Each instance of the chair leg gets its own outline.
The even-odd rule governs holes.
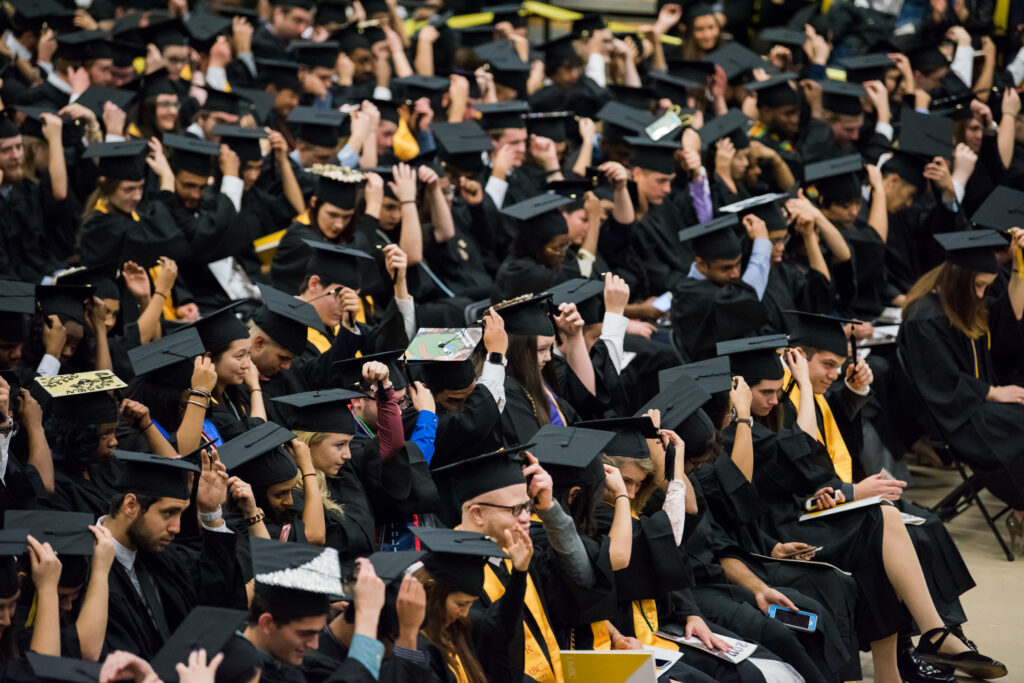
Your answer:
[[[967,486],[968,496],[968,500],[973,502],[977,505],[990,529],[995,536],[1008,561],[1014,561],[1015,557],[1008,546],[997,526],[994,519],[989,513],[979,494],[979,492],[975,485],[975,478],[973,476],[964,480]],[[961,463],[957,460],[957,466],[963,475],[964,473]]]

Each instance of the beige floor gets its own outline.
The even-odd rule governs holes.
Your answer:
[[[1008,563],[978,509],[974,506],[946,525],[964,557],[977,585],[962,598],[969,620],[965,632],[978,646],[980,651],[1007,664],[1009,674],[1002,681],[1017,683],[1024,681],[1024,557]],[[906,495],[922,506],[929,506],[937,502],[960,481],[956,471],[946,471],[912,466],[916,486]],[[1002,509],[1002,505],[989,495],[983,493],[983,499],[992,515]],[[872,681],[870,657],[862,654],[865,681]],[[996,524],[1005,537],[1005,521],[1001,517]],[[963,676],[962,681],[977,680]]]

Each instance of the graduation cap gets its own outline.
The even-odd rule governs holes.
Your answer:
[[[37,285],[35,291],[38,310],[43,316],[57,315],[64,319],[70,319],[85,325],[84,302],[91,299],[93,292],[93,288],[85,285]]]
[[[506,333],[513,334],[551,336],[555,334],[555,327],[552,320],[553,310],[552,295],[546,292],[536,295],[528,294],[495,304],[494,309],[499,312],[505,323]]]
[[[198,331],[194,328],[187,328],[140,346],[128,350],[128,357],[136,376],[144,376],[156,383],[182,390],[189,387],[194,366],[193,359],[206,351]]]
[[[263,156],[259,140],[269,137],[266,131],[260,128],[252,128],[218,124],[214,126],[212,133],[220,138],[221,143],[228,145],[239,157],[242,162],[261,161]]]
[[[730,366],[730,359],[724,355],[659,371],[659,389],[664,390],[674,382],[680,375],[684,374],[694,379],[701,388],[711,394],[729,391],[732,387],[732,372]]]
[[[107,392],[113,389],[125,387],[124,383],[108,371],[104,371],[112,378],[112,382],[94,381],[93,373],[81,373],[66,375],[59,375],[55,378],[40,378],[36,379],[53,398],[50,410],[51,417],[83,425],[96,425],[117,423],[119,416],[117,404]],[[70,393],[60,393],[59,389],[73,385],[74,391]],[[47,384],[56,380],[56,387],[52,387]],[[84,378],[77,377],[82,374],[86,374]]]
[[[782,362],[777,351],[788,346],[788,337],[784,334],[778,334],[732,340],[718,343],[715,350],[719,356],[727,356],[733,373],[742,377],[751,385],[762,380],[778,380],[784,377]]]
[[[607,23],[600,14],[593,12],[585,12],[580,19],[573,21],[571,30],[573,35],[579,39],[586,40],[594,33],[607,27]]]
[[[111,40],[110,45],[113,55],[113,66],[122,68],[131,67],[135,59],[140,57],[144,57],[146,53],[146,45],[142,43],[138,43],[121,40]]]
[[[586,177],[547,182],[543,187],[544,191],[553,192],[571,200],[573,205],[562,207],[563,212],[583,207],[583,198],[585,193],[599,187],[603,184],[604,176],[600,174],[588,174]]]
[[[424,97],[428,98],[435,112],[441,112],[441,100],[445,92],[449,89],[451,84],[450,79],[438,76],[415,75],[392,79],[391,83],[393,92],[402,92],[402,97],[395,96],[396,101],[401,101],[412,106],[419,99]]]
[[[70,61],[87,61],[101,59],[113,59],[113,53],[106,35],[103,31],[77,31],[60,35],[57,40],[58,44],[55,59],[66,59]]]
[[[615,100],[608,100],[597,113],[595,117],[603,122],[602,137],[612,141],[624,141],[627,137],[643,135],[644,130],[658,118],[650,113],[626,105]]]
[[[822,107],[827,111],[837,114],[851,116],[859,116],[863,114],[863,106],[861,102],[861,97],[865,96],[865,91],[862,85],[858,83],[844,82],[825,78],[819,82],[822,89]]]
[[[559,209],[573,200],[552,192],[546,192],[504,208],[500,213],[515,220],[520,234],[524,235],[541,243],[545,243],[556,236],[567,234],[568,226],[563,215]]]
[[[524,118],[529,135],[548,138],[557,143],[564,142],[567,138],[567,123],[569,118],[574,115],[570,112],[562,111],[560,112],[534,112],[526,114]]]
[[[534,444],[530,451],[555,480],[558,485],[578,485],[585,486],[603,482],[605,477],[600,455],[615,436],[615,432],[585,428],[578,425],[569,427],[548,424],[542,427],[529,440]]]
[[[484,130],[490,130],[506,128],[526,128],[526,123],[523,116],[530,111],[529,105],[521,101],[509,101],[503,102],[478,104],[474,107],[479,116],[479,123]]]
[[[971,108],[971,102],[976,98],[976,94],[969,88],[946,97],[937,100],[933,98],[930,113],[932,115],[945,117],[955,121],[971,119],[973,115]]]
[[[348,23],[348,13],[349,3],[340,1],[328,0],[321,0],[317,3],[315,11],[314,24],[318,26],[322,26],[328,24],[344,24]]]
[[[110,102],[126,112],[137,95],[136,89],[144,82],[141,78],[130,82],[123,88],[113,88],[104,86],[90,85],[75,102],[95,113],[102,121],[102,115],[106,102]],[[96,144],[92,144],[86,150],[92,149]],[[135,90],[129,88],[135,83]],[[111,145],[120,143],[107,143]]]
[[[939,49],[940,41],[923,37],[915,43],[905,47],[902,51],[908,58],[913,69],[924,73],[948,66],[950,62]]]
[[[730,139],[737,150],[749,148],[749,138],[747,132],[750,126],[749,118],[739,109],[731,109],[724,114],[715,117],[707,122],[698,132],[700,136],[702,149],[710,149],[719,140],[726,137]]]
[[[473,48],[476,54],[493,76],[496,83],[514,90],[522,96],[525,96],[526,82],[530,68],[529,64],[522,60],[511,41],[507,39],[493,41]],[[494,35],[492,30],[488,35]]]
[[[884,81],[887,71],[894,66],[893,62],[886,53],[876,53],[872,54],[850,56],[840,59],[839,64],[846,70],[846,81],[852,83],[862,83],[875,80]]]
[[[1012,227],[1024,226],[1024,192],[1005,186],[997,186],[977,209],[971,218],[972,223],[977,227],[987,228],[1002,231]]]
[[[796,48],[802,48],[808,39],[807,34],[803,31],[782,27],[771,27],[763,30],[760,35],[760,40],[770,45],[781,45]]]
[[[436,394],[444,391],[465,389],[475,382],[476,376],[473,355],[482,337],[482,330],[478,328],[425,328],[418,331],[405,351],[406,363],[415,363],[421,367],[422,377],[430,390]]]
[[[602,319],[602,298],[604,291],[604,281],[596,279],[573,278],[549,288],[548,292],[552,295],[552,304],[556,311],[562,303],[575,304],[586,325],[600,323]]]
[[[691,90],[704,91],[706,79],[694,80],[680,75],[658,71],[652,71],[649,75],[656,84],[657,90],[650,89],[654,96],[655,100],[661,97],[668,97],[674,104],[685,105]]]
[[[763,68],[766,63],[759,55],[735,41],[731,41],[706,56],[704,62],[714,65],[721,65],[729,82],[734,85],[740,82],[745,75],[754,68]]]
[[[366,394],[342,389],[327,389],[311,391],[279,397],[275,397],[271,400],[288,406],[288,415],[287,422],[290,428],[301,431],[340,434],[354,434],[354,421],[349,408],[349,401],[354,398],[364,398]]]
[[[651,456],[647,447],[646,439],[654,439],[658,437],[658,431],[650,417],[646,416],[637,417],[619,417],[577,422],[575,426],[589,430],[611,432],[615,435],[603,446],[603,453],[612,457],[624,457],[641,459]]]
[[[668,73],[674,76],[697,83],[703,88],[706,84],[708,79],[714,75],[716,64],[712,62],[696,60],[688,60],[676,58],[667,58]],[[658,72],[651,72],[651,76]]]
[[[364,267],[363,263],[368,261],[367,267],[374,263],[373,257],[360,250],[321,241],[304,239],[303,242],[313,250],[305,271],[307,276],[317,275],[324,285],[338,285],[359,291],[363,285],[362,271]]]
[[[39,31],[45,24],[58,29],[71,23],[74,16],[73,10],[67,9],[52,0],[11,0],[4,3],[2,7],[4,17],[10,25],[11,29],[16,33],[26,30]]]
[[[318,547],[296,543],[288,543],[253,537],[250,541],[256,594],[266,606],[268,612],[275,614],[286,614],[297,618],[326,615],[329,611],[329,596],[342,595],[344,591],[341,580],[341,569],[338,551],[331,547]]]
[[[258,284],[262,296],[263,304],[253,315],[253,321],[271,340],[296,356],[301,355],[305,349],[309,327],[323,333],[327,332],[318,314],[312,305],[265,284]]]
[[[171,150],[171,164],[176,172],[184,171],[196,175],[206,177],[212,176],[213,159],[219,155],[219,144],[189,136],[164,133],[162,140],[164,147]]]
[[[724,259],[734,259],[742,254],[742,246],[737,230],[739,219],[736,214],[727,214],[703,223],[679,231],[678,237],[681,242],[692,241],[694,253],[699,257],[705,260]]]
[[[0,113],[0,139],[4,139],[18,136],[22,134],[19,129],[9,117],[6,113]]]
[[[788,229],[788,224],[778,205],[778,201],[789,196],[784,193],[768,193],[736,202],[720,208],[722,212],[736,214],[740,220],[747,215],[752,214],[764,221],[769,232],[784,231]]]
[[[28,649],[25,654],[32,671],[40,681],[54,681],[62,683],[94,683],[99,680],[103,662],[97,661],[88,661],[77,658],[43,655]]]
[[[434,123],[431,127],[438,149],[438,157],[443,168],[451,168],[461,172],[475,175],[483,169],[482,152],[493,150],[493,144],[490,138],[478,123],[470,121],[455,123]]]
[[[281,446],[295,438],[295,434],[273,422],[266,422],[224,443],[218,450],[220,459],[232,475],[237,476],[254,487],[258,488],[293,480],[298,472],[298,467],[292,455]]]
[[[28,337],[27,321],[26,316],[30,315],[36,311],[36,290],[34,284],[18,281],[0,280],[0,340],[11,343],[21,343]]]
[[[405,349],[396,349],[335,361],[332,365],[337,371],[339,379],[338,384],[350,390],[363,392],[362,396],[371,391],[371,385],[363,379],[362,370],[364,364],[373,361],[384,363],[389,366],[389,379],[397,390],[405,386],[404,376],[398,364],[399,358],[405,353]]]
[[[56,274],[55,283],[59,285],[81,285],[93,287],[91,294],[102,299],[119,299],[119,292],[116,282],[120,277],[120,265],[116,262],[110,262],[94,266],[82,266],[66,270]]]
[[[431,470],[432,475],[443,477],[440,483],[450,489],[455,499],[460,505],[485,493],[512,485],[526,483],[521,470],[526,460],[522,453],[533,444],[520,444],[460,461],[460,462]]]
[[[676,172],[676,167],[674,155],[680,148],[679,143],[667,140],[656,141],[644,136],[631,136],[624,139],[630,146],[631,163],[635,166],[647,170],[671,175]]]
[[[298,72],[301,65],[297,61],[255,58],[259,82],[264,85],[274,85],[278,91],[288,89],[300,95],[303,91],[302,85],[299,79]]]
[[[230,304],[200,318],[180,329],[194,329],[198,331],[206,351],[216,354],[224,350],[235,340],[249,338],[249,332],[247,326],[239,320],[235,313],[235,309],[245,301],[235,301]]]
[[[928,114],[924,114],[914,111],[905,111],[901,114],[898,146],[901,151],[919,155],[930,161],[934,157],[943,157],[948,159],[952,157],[955,124],[950,118]]]
[[[633,416],[642,417],[648,410],[655,409],[660,411],[662,426],[677,432],[684,441],[689,444],[703,443],[709,440],[716,431],[710,419],[701,408],[712,397],[690,375],[681,375],[668,387],[657,394]]]
[[[848,353],[848,337],[844,327],[845,324],[859,325],[858,321],[824,315],[792,310],[783,311],[790,324],[790,346],[804,346],[824,350],[845,358]]]
[[[326,68],[334,70],[340,48],[339,42],[331,41],[318,42],[313,41],[294,41],[289,46],[289,50],[296,61],[300,64],[310,68]]]
[[[482,595],[484,587],[484,565],[488,557],[505,558],[509,557],[491,537],[476,532],[417,526],[410,528],[423,546],[431,550],[422,558],[423,565],[432,578],[452,590],[475,596]]]
[[[420,561],[428,553],[425,551],[383,551],[374,553],[367,558],[373,566],[375,574],[382,580],[389,589],[393,587],[403,579],[411,566]]]
[[[552,73],[567,62],[572,62],[576,63],[582,61],[573,43],[577,38],[571,33],[542,44],[537,48],[545,54],[545,69],[548,74]]]
[[[300,106],[294,108],[285,121],[298,129],[293,128],[296,139],[314,145],[333,149],[338,146],[338,141],[342,133],[342,125],[347,115],[335,109],[321,109],[308,106]]]
[[[196,606],[175,630],[153,657],[151,663],[155,672],[167,683],[173,683],[179,680],[175,666],[179,663],[187,661],[191,652],[198,649],[205,650],[209,660],[222,651],[244,625],[247,615],[247,611],[208,606]]]
[[[189,500],[191,495],[190,473],[199,475],[200,467],[183,458],[170,458],[153,454],[118,450],[114,450],[114,456],[122,466],[114,485],[116,492]]]
[[[316,188],[314,193],[319,202],[330,204],[342,209],[355,209],[357,196],[365,181],[365,174],[372,169],[362,169],[358,171],[334,165],[318,164],[311,169],[313,174],[318,176]],[[385,183],[385,195],[391,196],[389,186]],[[382,169],[376,169],[379,174],[383,173]]]
[[[329,36],[329,40],[338,43],[340,51],[350,55],[356,50],[361,49],[369,50],[371,46],[370,42],[356,23],[353,23],[333,33]]]
[[[892,156],[881,165],[882,175],[895,174],[904,181],[914,186],[920,191],[925,187],[925,179],[922,171],[929,160],[924,157],[897,149],[893,151]]]
[[[276,98],[275,94],[267,92],[258,88],[249,88],[238,86],[231,91],[243,98],[239,106],[245,111],[242,113],[251,113],[258,122],[265,125],[269,123],[270,119],[270,115]]]
[[[216,112],[225,113],[239,116],[248,113],[249,106],[245,98],[240,95],[237,91],[227,92],[215,89],[209,86],[204,86],[204,89],[207,94],[206,101],[201,105],[201,111]]]
[[[998,266],[993,252],[997,249],[1004,249],[1007,245],[1007,241],[1001,233],[994,230],[984,229],[935,234],[934,237],[945,250],[946,261],[972,272],[991,273],[998,273]]]
[[[758,107],[773,108],[789,106],[799,106],[800,96],[792,84],[795,77],[793,73],[784,73],[762,81],[752,81],[743,86],[756,93]]]
[[[61,557],[62,569],[58,584],[62,587],[71,588],[81,587],[86,583],[89,567],[89,559],[93,553],[95,537],[88,527],[96,521],[91,513],[68,512],[49,510],[6,510],[4,517],[5,527],[12,529],[24,529],[41,543],[50,543],[51,547]]]
[[[219,16],[203,12],[192,11],[187,13],[182,22],[190,40],[190,45],[200,52],[209,52],[213,44],[221,34],[232,29],[232,18]]]
[[[859,153],[853,154],[804,165],[804,185],[813,184],[817,189],[822,207],[837,203],[845,203],[860,198],[862,186],[860,174],[863,169],[863,161]]]
[[[88,146],[82,156],[83,159],[97,159],[99,174],[109,180],[117,180],[136,181],[144,179],[146,168],[145,159],[148,149],[148,143],[143,140],[134,141],[94,143]]]
[[[659,93],[652,88],[647,86],[636,87],[618,84],[610,84],[606,87],[613,95],[613,99],[627,105],[641,110],[648,111],[652,109],[653,105],[660,97]]]
[[[58,114],[57,110],[48,106],[39,107],[18,105],[12,107],[24,116],[19,128],[22,135],[46,139],[43,130],[44,121],[43,114],[51,114],[62,119],[62,142],[65,147],[72,147],[82,136],[81,123],[68,116]]]

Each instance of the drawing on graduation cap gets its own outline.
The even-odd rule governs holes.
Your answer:
[[[419,361],[440,360],[461,361],[469,359],[482,338],[484,331],[480,328],[421,328],[406,350],[404,358],[408,361]]]
[[[60,397],[111,390],[124,389],[127,385],[110,370],[97,370],[72,374],[58,375],[50,377],[37,377],[36,381],[44,388],[51,397]]]

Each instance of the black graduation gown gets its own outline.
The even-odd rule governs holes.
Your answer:
[[[557,268],[551,268],[528,256],[510,256],[503,261],[495,276],[493,289],[490,294],[492,302],[498,302],[513,298],[522,294],[542,292],[568,280],[581,277],[577,260],[572,255],[568,255]]]
[[[768,324],[775,333],[787,333],[788,329],[783,311],[788,310],[797,310],[813,313],[827,314],[833,307],[834,294],[831,282],[816,270],[805,267],[792,261],[784,260],[780,263],[772,263],[765,292],[762,301],[768,320]]]
[[[284,60],[290,59],[290,55],[288,51],[288,43],[272,33],[267,25],[262,24],[253,32],[252,45],[252,51],[255,56],[261,59]]]
[[[507,374],[505,380],[506,405],[501,414],[501,428],[503,440],[507,444],[516,444],[527,443],[540,427],[537,411],[549,411],[549,404],[546,402],[541,405],[534,406],[534,400],[520,381]],[[557,387],[550,387],[556,394],[556,401],[567,426],[574,424],[578,417],[576,411],[559,393]]]
[[[453,198],[451,208],[453,220],[457,229],[472,238],[482,255],[483,260],[479,265],[490,279],[508,254],[510,245],[515,235],[514,227],[509,219],[500,212],[500,207],[496,207],[490,196],[484,191],[482,201],[476,205],[470,205],[461,197],[457,195]],[[487,290],[480,298],[487,296],[491,290],[489,285]],[[479,178],[482,185],[486,182],[486,178]],[[460,253],[457,263],[463,259]]]
[[[224,443],[263,423],[262,419],[248,416],[250,401],[250,390],[243,385],[227,387],[221,400],[212,399],[206,417],[215,425]]]
[[[259,656],[260,675],[259,680],[263,683],[306,683],[306,679],[302,672],[299,668],[279,660],[270,654],[255,648]]]
[[[657,296],[665,292],[673,290],[686,276],[694,259],[689,245],[681,243],[678,238],[679,231],[686,227],[698,223],[696,216],[686,216],[676,203],[669,196],[659,205],[651,206],[647,213],[639,223],[634,239],[645,268],[650,296]]]
[[[874,321],[901,291],[889,284],[885,267],[886,243],[872,227],[859,218],[852,228],[842,229],[841,233],[848,245],[852,255],[851,262],[835,269],[841,310],[847,311],[860,319]]]
[[[493,283],[491,272],[485,265],[485,254],[469,224],[474,220],[483,220],[484,210],[469,206],[457,196],[453,201],[452,212],[456,235],[444,242],[437,242],[433,234],[433,230],[426,231],[424,238],[424,254],[435,274],[458,296],[465,297],[472,301],[476,301],[489,297]]]
[[[54,470],[55,491],[53,495],[41,500],[42,506],[60,511],[88,512],[97,518],[109,513],[110,501],[116,492],[113,485],[117,470],[117,461],[111,460],[90,465],[88,479],[69,468],[62,467],[58,464]]]
[[[78,218],[72,212],[78,206],[71,197],[58,202],[52,197],[52,187],[25,179],[11,186],[5,196],[0,195],[0,232],[3,236],[3,243],[13,276],[22,281],[39,282],[43,276],[65,266],[63,258],[66,247],[66,239],[57,244],[51,240],[50,231],[64,234],[73,231]]]
[[[84,265],[94,266],[112,262],[122,263],[127,260],[133,260],[141,265],[155,263],[161,255],[183,262],[191,256],[191,250],[186,237],[178,226],[164,203],[153,201],[137,208],[138,220],[111,207],[103,211],[96,210],[83,224],[81,235],[81,256]]]
[[[912,381],[924,399],[927,409],[950,444],[970,465],[990,491],[1016,509],[1024,509],[1024,448],[1021,436],[1024,419],[1024,406],[985,401],[990,386],[1000,384],[996,371],[1001,359],[1018,356],[1024,345],[1024,325],[1014,318],[1007,293],[998,298],[988,300],[991,342],[984,338],[971,340],[954,328],[945,314],[937,295],[929,294],[910,308],[897,337],[897,344]]]
[[[674,289],[671,316],[676,342],[687,361],[699,361],[714,356],[716,342],[755,335],[768,321],[766,309],[753,287],[740,280],[719,286],[706,279],[684,277]]]
[[[918,199],[908,209],[895,213],[889,213],[889,228],[887,241],[886,264],[889,281],[900,292],[906,293],[923,274],[942,261],[943,255],[941,248],[933,238],[934,234],[953,231],[955,215],[929,195]]]

